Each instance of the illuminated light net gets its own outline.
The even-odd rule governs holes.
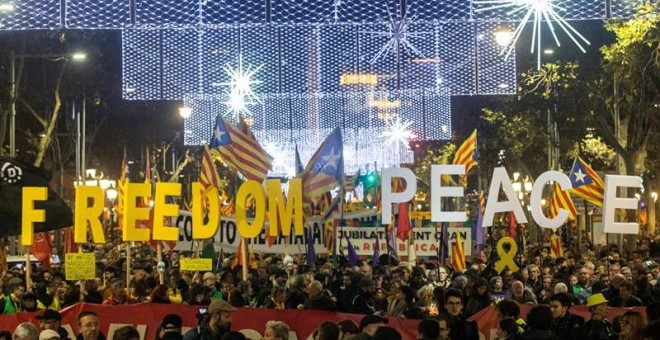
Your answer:
[[[450,96],[448,89],[432,90],[412,90],[402,91],[397,95],[386,92],[352,92],[297,94],[269,94],[260,96],[261,103],[250,104],[252,130],[262,145],[276,158],[271,176],[287,176],[293,174],[295,167],[294,149],[297,142],[303,163],[309,159],[327,135],[337,126],[342,128],[344,143],[346,173],[353,173],[367,165],[390,166],[413,162],[413,155],[406,145],[399,144],[384,147],[385,141],[383,134],[388,128],[385,118],[397,116],[405,121],[412,122],[410,129],[415,135],[417,140],[445,140],[451,138]],[[192,109],[192,115],[184,122],[186,145],[199,145],[209,141],[215,116],[226,111],[226,95],[191,95],[184,98],[184,104]],[[398,107],[382,108],[374,106],[379,100],[400,103]]]
[[[487,23],[464,22],[432,23],[410,23],[409,32],[427,32],[407,39],[418,49],[418,55],[400,54],[399,64],[393,52],[380,55],[377,62],[371,62],[388,41],[388,37],[367,32],[388,32],[388,23],[302,25],[261,25],[231,26],[214,29],[131,29],[123,31],[123,98],[131,100],[180,100],[188,94],[222,94],[227,88],[216,84],[226,80],[225,65],[234,63],[240,54],[246,63],[261,66],[257,77],[262,83],[255,87],[254,92],[262,94],[293,93],[333,93],[347,90],[339,81],[343,74],[375,74],[379,77],[377,88],[387,91],[447,88],[452,95],[487,95],[515,93],[515,58],[504,60],[495,53],[498,48],[491,30],[493,26]],[[507,87],[490,86],[496,84],[507,83]]]
[[[382,21],[387,15],[386,6],[399,9],[402,1],[397,0],[374,1],[370,0],[163,0],[8,0],[0,3],[13,3],[12,11],[0,11],[0,29],[57,29],[61,28],[80,29],[168,28],[206,28],[230,25],[275,23],[282,24],[361,23]],[[484,21],[512,20],[504,15],[494,16],[489,13],[477,14],[473,10],[476,6],[469,0],[408,0],[403,2],[407,4],[410,14],[415,15],[418,22]],[[559,1],[566,10],[562,16],[567,20],[614,19],[631,17],[642,0],[569,0]]]

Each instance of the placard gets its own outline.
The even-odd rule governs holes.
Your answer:
[[[92,280],[96,278],[96,261],[94,253],[67,253],[65,256],[65,275],[67,281],[72,280],[72,281],[83,280]]]
[[[212,271],[212,259],[208,258],[180,258],[180,271]]]

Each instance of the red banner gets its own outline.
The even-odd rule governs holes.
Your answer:
[[[490,340],[491,339],[495,339],[499,321],[498,322],[496,307],[488,307],[474,315],[468,320],[476,320],[479,331],[484,337],[483,339],[480,335],[480,339]],[[634,308],[610,308],[608,319],[611,321],[618,315],[630,310],[638,311],[646,318],[646,307],[636,307]],[[570,313],[580,316],[588,320],[590,319],[591,315],[587,307],[583,305],[570,307]],[[534,306],[529,304],[520,304],[521,313],[521,317],[525,319],[529,311]]]
[[[114,306],[80,303],[62,310],[62,326],[70,332],[70,338],[76,338],[72,334],[77,334],[77,315],[83,311],[93,311],[99,315],[102,331],[108,339],[112,338],[115,330],[126,325],[133,325],[137,327],[142,339],[154,339],[156,329],[165,315],[172,313],[180,315],[183,319],[184,331],[197,326],[196,315],[199,307],[178,305],[158,304],[142,304],[126,306]],[[325,321],[332,321],[337,322],[347,319],[355,321],[357,325],[364,315],[315,311],[307,311],[240,308],[234,314],[232,318],[232,330],[239,330],[249,338],[260,339],[265,329],[266,322],[270,320],[282,321],[289,325],[291,333],[289,339],[306,339]],[[0,315],[0,330],[12,330],[19,324],[23,322],[31,322],[38,326],[39,322],[35,318],[40,312],[34,313],[22,313],[7,315]],[[388,325],[398,330],[402,335],[404,339],[415,339],[418,320],[411,320],[390,318]]]

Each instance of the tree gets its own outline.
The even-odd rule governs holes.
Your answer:
[[[636,17],[628,20],[607,23],[606,28],[615,34],[616,41],[602,48],[604,76],[594,83],[594,114],[599,124],[601,134],[623,159],[620,169],[621,174],[640,175],[650,170],[649,177],[654,179],[651,188],[657,188],[657,147],[651,148],[660,142],[660,138],[656,133],[660,117],[659,111],[660,99],[660,5],[656,2],[643,4],[638,10]],[[649,231],[653,232],[655,228],[655,218],[649,220]],[[652,210],[649,215],[655,216],[655,206],[651,205]],[[633,242],[627,242],[631,250],[634,246]],[[655,153],[649,158],[650,151]]]

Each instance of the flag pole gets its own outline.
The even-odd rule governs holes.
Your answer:
[[[129,242],[127,243],[126,244],[126,271],[127,269],[126,276],[126,284],[127,288],[130,284],[131,276],[131,246],[130,248],[131,243]]]
[[[27,292],[32,292],[31,277],[32,267],[31,269],[30,252],[29,247],[27,247],[26,256],[26,273],[25,271],[26,278],[26,288]]]
[[[241,255],[243,264],[242,267],[242,277],[243,281],[247,281],[248,273],[248,256],[247,251],[246,240],[245,238],[241,238],[241,243],[240,245],[242,253]]]
[[[157,241],[157,259],[158,263],[162,262],[162,245],[160,241]],[[164,274],[162,271],[158,271],[159,277],[159,281],[160,285],[164,285]]]

